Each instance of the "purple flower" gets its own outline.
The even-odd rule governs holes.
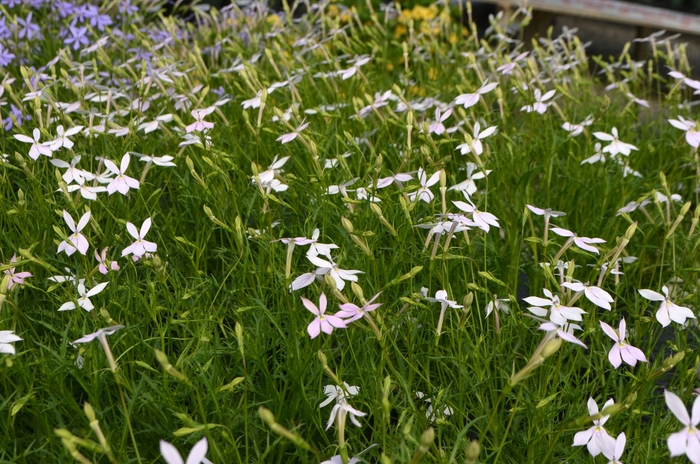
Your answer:
[[[1,43],[0,46],[0,66],[4,67],[10,64],[12,61],[16,56],[15,54],[4,48],[4,47]]]
[[[111,17],[105,14],[98,14],[91,18],[90,19],[90,23],[91,27],[96,28],[101,31],[102,31],[109,25],[113,24]]]
[[[78,50],[82,45],[87,45],[89,42],[87,36],[87,27],[76,27],[70,26],[70,36],[64,39],[64,44],[71,46],[74,50]]]
[[[54,5],[60,17],[64,18],[71,15],[75,12],[75,6],[72,2],[60,0],[55,0]]]
[[[138,7],[133,5],[131,5],[131,1],[129,0],[124,0],[119,7],[119,13],[121,14],[125,14],[129,16],[131,16],[136,13],[138,12]]]
[[[20,128],[25,120],[31,120],[31,117],[28,115],[24,115],[21,109],[17,107],[13,104],[10,104],[11,109],[9,110],[14,117],[18,125]],[[9,116],[1,121],[5,124],[4,125],[5,131],[9,131],[13,126],[13,119]]]
[[[12,8],[16,6],[18,6],[22,4],[22,0],[2,0],[0,3],[1,3],[5,6]]]
[[[6,22],[6,18],[2,17],[1,19],[0,17],[0,40],[2,40],[10,38],[12,34],[9,28],[7,27]]]
[[[19,31],[18,36],[21,39],[26,37],[26,39],[30,40],[36,37],[38,39],[42,38],[39,26],[31,22],[32,18],[33,12],[30,12],[25,19],[19,18],[18,16],[17,21],[19,27],[20,27]]]

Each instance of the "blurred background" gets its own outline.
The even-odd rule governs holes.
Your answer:
[[[533,9],[532,18],[524,29],[523,37],[527,45],[534,37],[546,37],[548,29],[552,27],[555,36],[560,34],[565,27],[577,29],[577,34],[583,42],[591,42],[587,50],[589,56],[601,56],[606,59],[620,55],[626,43],[632,42],[631,55],[637,60],[646,59],[652,45],[647,38],[662,29],[668,32],[653,39],[662,42],[666,37],[681,34],[673,39],[675,46],[686,43],[687,55],[695,76],[700,75],[700,0],[592,0],[472,0],[472,16],[481,34],[489,27],[489,18],[497,16],[501,10],[506,18],[525,3]],[[402,8],[428,7],[435,0],[398,0]],[[355,6],[360,14],[367,9],[365,0],[337,0],[338,5]],[[231,0],[200,0],[200,4],[215,6],[220,9],[230,4]],[[457,12],[460,5],[464,7],[466,0],[446,0]],[[282,0],[269,0],[269,6],[278,11],[282,11]],[[171,4],[189,4],[193,0],[167,0]],[[377,8],[387,1],[369,0]],[[292,5],[294,0],[286,0]],[[304,10],[302,5],[298,11]]]

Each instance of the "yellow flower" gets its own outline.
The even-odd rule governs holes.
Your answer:
[[[407,34],[407,29],[404,25],[400,24],[395,27],[393,36],[397,39]]]

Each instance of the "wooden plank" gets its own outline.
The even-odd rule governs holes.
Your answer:
[[[613,0],[531,0],[524,2],[513,0],[479,0],[483,2],[514,7],[518,7],[524,4],[538,10],[559,14],[577,16],[614,22],[649,27],[657,30],[664,29],[692,34],[700,35],[700,15],[689,14],[665,9]]]

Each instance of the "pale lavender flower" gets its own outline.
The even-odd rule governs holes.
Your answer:
[[[16,56],[16,55],[5,48],[3,44],[0,44],[0,66],[4,67],[10,64]]]
[[[81,45],[88,45],[89,41],[87,35],[88,32],[87,27],[78,27],[70,26],[69,31],[69,36],[64,39],[64,44],[70,46],[75,50],[81,49]]]
[[[30,12],[25,19],[17,17],[17,25],[19,29],[18,38],[22,39],[26,37],[26,39],[30,40],[34,38],[41,39],[42,35],[40,31],[40,27],[37,25],[32,23],[32,18],[33,12]]]

